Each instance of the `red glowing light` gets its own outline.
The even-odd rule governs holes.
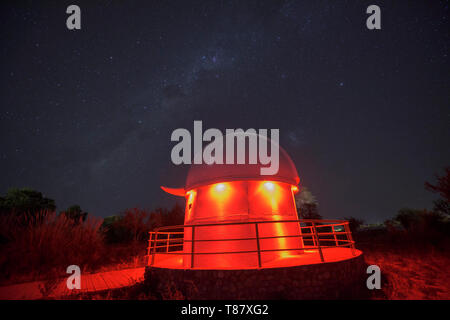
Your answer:
[[[221,183],[217,184],[215,187],[216,191],[220,192],[225,190],[225,185]]]
[[[267,190],[272,191],[274,190],[274,184],[271,182],[265,182],[264,185]]]

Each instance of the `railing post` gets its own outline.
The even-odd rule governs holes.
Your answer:
[[[338,243],[336,234],[335,229],[333,224],[332,226],[333,234],[335,242],[336,247],[340,246],[338,244]]]
[[[192,228],[191,237],[192,237],[191,240],[191,268],[195,267],[194,266],[194,249],[195,233],[195,226],[190,227]]]
[[[315,222],[312,222],[312,226],[314,231],[314,235],[316,239],[317,243],[317,245],[320,257],[322,262],[324,262],[324,259],[322,249],[320,245],[320,241],[319,240],[317,231]]]
[[[300,247],[299,249],[304,251],[301,252],[304,252],[305,246],[303,233],[300,220],[296,221],[298,222],[299,230],[299,234],[300,242],[299,240]]]
[[[260,268],[262,267],[261,258],[260,246],[259,237],[258,223],[255,223],[255,227],[256,239],[257,245],[258,261],[258,267]]]
[[[170,231],[167,236],[166,253],[167,252],[168,253],[169,252],[169,248],[170,236]]]
[[[352,255],[355,255],[355,247],[353,241],[353,240],[349,227],[348,222],[346,222],[345,224],[344,222],[344,227],[346,231],[347,236],[347,240],[350,241],[351,246],[350,246],[352,251]]]
[[[313,229],[314,222],[313,224],[312,222],[312,226],[311,224],[310,229],[311,237],[313,241],[313,246],[316,247],[317,245],[315,235]]]
[[[150,254],[152,242],[153,232],[149,232],[149,237],[150,235],[148,243],[147,256],[147,265],[149,265],[151,261],[150,260]]]
[[[156,253],[156,246],[158,233],[156,230],[155,234],[154,245],[152,256],[151,266],[155,265],[154,264],[155,257]]]

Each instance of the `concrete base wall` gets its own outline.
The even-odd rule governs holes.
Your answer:
[[[365,272],[366,268],[362,254],[354,258],[348,260],[330,263],[280,268],[245,270],[192,270],[153,268],[147,267],[145,273],[145,279],[144,283],[151,291],[160,293],[162,299],[184,298],[189,299],[330,299],[353,299],[362,298],[366,292],[365,283],[367,276]]]

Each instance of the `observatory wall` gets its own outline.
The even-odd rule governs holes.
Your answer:
[[[191,268],[192,261],[190,256],[192,235],[194,235],[195,245],[194,267],[198,268],[202,267],[243,268],[250,267],[254,268],[258,266],[257,240],[235,240],[239,239],[257,239],[256,226],[252,224],[232,225],[200,226],[200,224],[241,223],[256,221],[273,221],[270,223],[261,223],[257,226],[259,237],[267,239],[259,239],[260,250],[268,250],[289,249],[285,251],[266,251],[261,253],[261,259],[263,263],[288,256],[292,254],[301,254],[302,250],[289,250],[293,249],[303,249],[303,240],[299,237],[301,233],[298,223],[272,223],[279,220],[294,220],[298,219],[291,185],[283,182],[251,181],[232,181],[203,186],[188,192],[186,207],[185,225],[197,226],[194,231],[191,227],[184,227],[185,254],[184,267]],[[247,253],[233,253],[235,252],[249,252]]]
[[[290,267],[246,270],[192,270],[153,268],[147,266],[144,283],[153,293],[157,291],[161,294],[163,299],[171,299],[171,294],[176,291],[180,293],[187,299],[311,299],[359,299],[368,291],[365,286],[367,275],[365,274],[366,266],[362,254],[351,259],[337,262]]]

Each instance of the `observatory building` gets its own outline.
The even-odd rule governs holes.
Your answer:
[[[150,233],[148,252],[148,265],[153,267],[183,269],[254,269],[301,265],[344,260],[357,255],[347,222],[334,220],[299,220],[294,196],[299,190],[300,181],[295,165],[285,150],[279,147],[279,171],[274,175],[260,175],[262,164],[192,164],[188,172],[185,184],[182,188],[161,187],[163,190],[173,195],[185,197],[186,201],[184,225],[160,228]]]

